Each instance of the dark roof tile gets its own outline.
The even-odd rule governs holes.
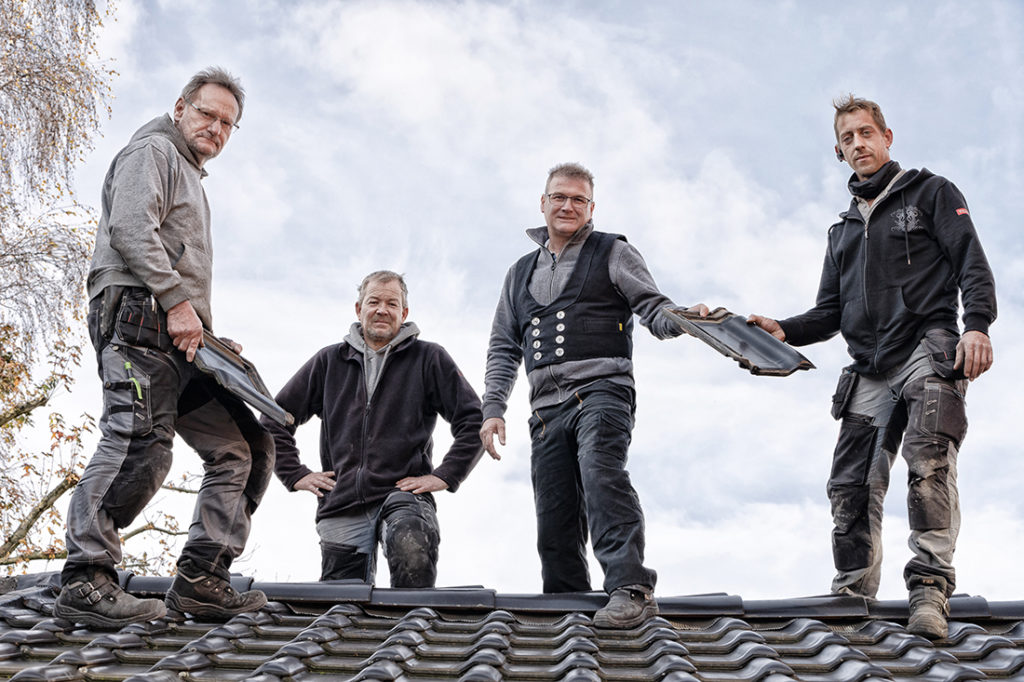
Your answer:
[[[178,617],[128,626],[112,632],[93,631],[50,616],[54,597],[53,578],[35,577],[11,592],[0,596],[0,678],[39,679],[229,682],[236,680],[315,682],[393,679],[414,682],[439,679],[490,680],[657,680],[661,682],[814,680],[819,681],[1009,679],[1024,677],[1024,602],[988,603],[977,597],[955,596],[949,639],[933,643],[906,632],[907,602],[872,602],[849,597],[746,601],[726,594],[659,599],[661,614],[628,631],[593,628],[592,615],[606,599],[598,593],[505,596],[482,588],[390,591],[357,584],[259,584],[240,577],[232,582],[265,590],[272,601],[262,610],[217,624]],[[121,582],[150,596],[171,585],[168,578],[141,579],[122,575]]]

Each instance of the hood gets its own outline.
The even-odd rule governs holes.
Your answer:
[[[408,321],[402,324],[396,336],[388,345],[392,351],[402,344],[406,340],[418,337],[420,331],[415,323]],[[344,340],[347,343],[354,349],[363,354],[367,352],[368,348],[365,343],[360,322],[354,322]]]
[[[192,165],[200,171],[203,178],[207,175],[206,171],[201,167],[191,149],[189,149],[183,136],[168,114],[164,114],[150,121],[137,130],[131,138],[131,143],[155,136],[163,137],[170,141],[181,155]]]

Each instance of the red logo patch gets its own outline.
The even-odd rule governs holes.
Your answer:
[[[959,215],[968,215],[968,210],[965,208],[961,207],[961,208],[956,209],[956,214]]]

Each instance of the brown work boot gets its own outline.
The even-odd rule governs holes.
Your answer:
[[[196,617],[217,620],[226,620],[238,614],[257,610],[268,602],[263,591],[253,590],[238,594],[226,579],[204,572],[189,561],[183,561],[178,567],[178,573],[165,599],[167,608],[183,613],[189,613]]]
[[[931,640],[944,639],[948,634],[947,618],[949,613],[948,601],[944,590],[934,584],[929,579],[925,579],[910,591],[910,614],[907,626],[907,631]]]
[[[596,612],[592,621],[595,627],[610,629],[623,629],[635,627],[643,622],[648,618],[657,615],[658,608],[653,596],[652,588],[641,585],[629,585],[613,590],[607,604]]]
[[[53,607],[53,616],[100,629],[115,629],[133,623],[149,621],[164,617],[166,613],[164,603],[157,599],[139,599],[124,591],[114,579],[106,571],[96,571],[91,578],[74,579],[68,584],[62,587]]]

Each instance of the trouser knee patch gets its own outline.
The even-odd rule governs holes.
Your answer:
[[[135,440],[125,457],[117,474],[111,483],[102,501],[102,507],[111,516],[117,528],[123,528],[129,525],[150,501],[162,484],[172,464],[172,453],[169,447],[161,442],[151,442],[147,447],[139,440]],[[145,441],[161,440],[151,438],[167,428],[158,424]]]
[[[385,550],[391,575],[391,583],[393,587],[432,587],[436,580],[436,567],[438,556],[439,536],[436,529],[423,518],[412,516],[397,519],[389,525],[386,535]]]
[[[943,440],[937,441],[932,440],[924,441],[909,441],[904,444],[904,455],[908,465],[908,518],[910,528],[918,531],[948,528],[951,522],[951,507],[949,478],[950,472],[950,449],[952,445]]]
[[[852,570],[869,566],[871,558],[870,521],[868,511],[870,496],[869,476],[875,451],[879,447],[880,429],[875,426],[870,418],[863,415],[849,414],[843,420],[833,460],[828,489],[834,526],[832,533],[834,560],[837,570]]]
[[[368,581],[369,555],[357,551],[356,547],[349,545],[321,541],[322,565],[321,581],[331,580],[352,579]]]
[[[831,489],[830,496],[834,527],[832,533],[835,566],[840,570],[852,570],[865,567],[870,564],[871,552],[870,531],[868,513],[869,487],[865,486],[836,486]]]

